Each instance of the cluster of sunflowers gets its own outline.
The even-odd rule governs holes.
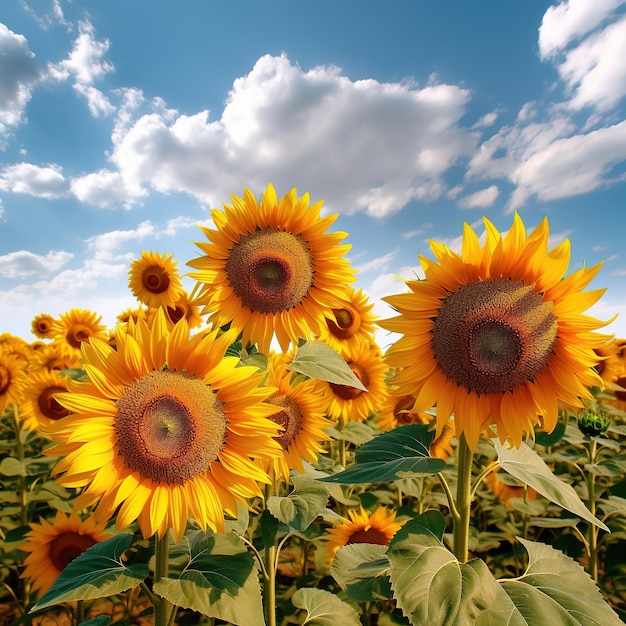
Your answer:
[[[547,219],[528,235],[517,213],[505,237],[485,218],[485,243],[466,224],[461,255],[431,241],[435,261],[420,256],[425,280],[407,280],[408,292],[385,298],[398,315],[378,321],[367,294],[354,288],[355,273],[346,257],[345,232],[328,232],[337,215],[321,215],[322,204],[292,190],[279,199],[271,184],[258,201],[249,190],[212,214],[214,228],[200,228],[207,240],[196,243],[202,254],[188,263],[195,288],[187,293],[172,255],[146,251],[130,265],[129,286],[139,305],[120,314],[115,328],[105,328],[96,312],[75,308],[56,319],[42,312],[31,323],[37,341],[30,343],[7,334],[0,336],[0,412],[22,442],[29,432],[40,438],[41,458],[51,459],[50,475],[66,495],[64,510],[54,510],[49,503],[22,497],[17,522],[6,515],[1,522],[26,558],[16,568],[26,583],[24,605],[44,598],[71,561],[121,531],[153,543],[158,563],[146,595],[153,600],[156,623],[173,623],[177,609],[159,600],[156,583],[168,574],[162,558],[169,536],[179,544],[189,532],[226,533],[245,515],[244,544],[259,559],[265,591],[265,621],[276,625],[276,576],[293,574],[294,558],[300,575],[328,568],[342,548],[356,544],[389,546],[404,524],[423,511],[426,501],[418,496],[412,512],[409,497],[367,499],[375,489],[327,488],[320,510],[277,543],[268,540],[268,516],[283,524],[297,518],[271,508],[272,501],[306,512],[304,480],[321,485],[359,460],[359,444],[393,432],[425,432],[423,456],[453,467],[455,448],[471,459],[486,440],[517,448],[537,430],[554,432],[565,407],[574,413],[608,406],[616,415],[625,409],[626,343],[596,331],[606,324],[585,314],[604,291],[584,291],[600,267],[584,268],[564,277],[571,256],[568,241],[549,251]],[[376,325],[400,336],[384,353],[376,341]],[[417,623],[401,603],[388,611],[398,623]],[[27,472],[4,472],[0,474],[19,477],[22,491],[36,489]],[[497,464],[484,474],[494,494],[506,491],[496,481]],[[455,540],[455,553],[461,564],[467,560],[467,547]],[[533,488],[517,487],[530,500],[537,495]],[[314,613],[312,606],[294,598],[294,605]],[[227,614],[218,612],[211,616],[228,623]],[[315,542],[306,532],[317,523]],[[452,510],[455,527],[463,515]],[[336,510],[325,507],[329,493]],[[400,431],[411,424],[424,430]]]

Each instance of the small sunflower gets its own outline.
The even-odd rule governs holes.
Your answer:
[[[83,363],[89,382],[68,381],[68,392],[55,395],[56,400],[73,414],[53,423],[46,432],[49,438],[61,443],[46,450],[48,454],[63,457],[52,470],[60,484],[67,487],[85,487],[75,502],[76,510],[96,504],[95,513],[98,522],[116,516],[117,529],[125,528],[137,520],[143,537],[164,536],[171,527],[178,541],[183,535],[188,517],[192,517],[202,528],[223,529],[225,512],[237,516],[237,503],[261,494],[258,482],[269,482],[267,475],[254,462],[254,458],[275,458],[283,452],[275,439],[279,432],[278,426],[267,418],[278,409],[265,401],[276,389],[259,386],[262,376],[253,366],[241,366],[238,358],[224,356],[232,338],[217,331],[191,336],[184,318],[169,331],[163,312],[159,311],[151,327],[144,321],[117,326],[115,350],[106,341],[95,340],[83,345]]]
[[[509,508],[513,508],[510,502],[511,498],[526,498],[532,500],[536,499],[537,493],[532,487],[526,486],[520,482],[520,484],[510,484],[499,479],[497,475],[500,469],[499,467],[489,473],[485,478],[485,483],[489,490],[504,504]],[[511,483],[516,482],[511,476]],[[495,465],[494,461],[491,465]]]
[[[316,386],[314,381],[310,379],[294,383],[291,382],[292,372],[286,369],[283,358],[274,353],[270,355],[267,384],[278,389],[268,401],[281,409],[269,418],[283,428],[275,439],[281,446],[283,454],[279,457],[262,463],[263,467],[279,480],[288,482],[290,467],[304,474],[303,459],[315,463],[317,459],[317,454],[324,451],[319,442],[329,440],[329,436],[323,431],[333,423],[325,417],[326,402]]]
[[[355,387],[324,381],[316,381],[317,386],[321,388],[328,404],[327,413],[332,420],[338,420],[342,425],[349,421],[363,422],[371,416],[381,410],[389,394],[386,378],[388,368],[384,361],[379,347],[374,343],[364,343],[355,348],[351,356],[346,358],[346,362],[354,374],[368,391],[363,391]]]
[[[141,258],[132,261],[129,273],[129,287],[136,298],[146,306],[157,308],[163,306],[173,308],[183,289],[181,279],[177,267],[177,263],[171,254],[160,254],[156,252],[143,251]]]
[[[23,360],[20,355],[10,352],[5,349],[0,349],[0,416],[6,408],[13,404],[18,404],[21,400],[26,377]]]
[[[200,227],[209,243],[195,243],[205,254],[187,263],[198,271],[188,274],[202,285],[200,296],[205,304],[203,313],[211,313],[210,321],[221,327],[230,323],[232,329],[243,333],[243,343],[257,343],[261,352],[268,353],[272,338],[275,334],[282,349],[287,350],[290,342],[316,334],[325,322],[325,314],[333,308],[341,307],[346,286],[354,280],[353,272],[344,256],[351,246],[340,242],[348,235],[344,232],[326,233],[338,215],[320,216],[322,201],[309,206],[309,194],[298,198],[294,188],[279,201],[273,186],[269,184],[259,203],[247,188],[243,198],[232,196],[233,207],[224,204],[224,211],[214,210],[212,215],[216,230]]]
[[[58,403],[54,394],[67,391],[67,378],[58,371],[41,369],[29,375],[28,384],[24,386],[23,398],[20,404],[20,416],[24,430],[37,431],[43,431],[54,422],[68,415],[69,411]]]
[[[435,241],[430,243],[436,262],[419,256],[426,280],[407,280],[410,292],[385,298],[401,315],[378,323],[382,328],[404,335],[386,352],[387,363],[399,371],[393,378],[397,395],[412,395],[417,399],[411,410],[419,413],[437,404],[437,432],[440,433],[453,413],[457,437],[464,433],[470,448],[474,449],[481,432],[494,424],[501,442],[508,438],[518,447],[525,432],[532,432],[536,423],[550,433],[557,423],[559,402],[575,408],[582,407],[582,398],[592,399],[589,387],[601,385],[601,379],[593,368],[599,361],[594,349],[606,343],[609,338],[593,331],[607,324],[582,313],[601,298],[605,290],[583,291],[601,267],[583,268],[564,278],[570,258],[569,239],[548,252],[549,227],[545,218],[528,237],[521,219],[516,212],[511,229],[504,238],[485,217],[486,241],[483,248],[475,232],[466,223],[461,256]]]
[[[54,339],[54,327],[56,321],[54,317],[46,313],[40,313],[34,317],[31,323],[31,329],[33,334],[40,339]]]
[[[80,356],[81,346],[83,343],[87,343],[93,338],[105,339],[107,335],[106,332],[106,326],[101,323],[102,318],[92,311],[87,309],[73,308],[68,312],[61,314],[59,318],[55,323],[54,330],[55,341],[66,344],[72,348],[76,357]]]
[[[403,522],[396,522],[396,511],[391,511],[380,505],[372,514],[361,507],[359,511],[352,510],[348,511],[349,518],[327,531],[330,537],[327,543],[327,560],[332,562],[338,549],[344,546],[357,543],[367,543],[388,546],[396,532],[402,527]]]
[[[346,290],[347,299],[341,306],[332,309],[332,315],[326,318],[325,323],[320,327],[319,340],[324,342],[341,354],[348,355],[361,343],[375,341],[375,321],[377,317],[372,311],[374,304],[361,289],[355,290],[352,286],[348,286]]]
[[[31,530],[25,534],[26,543],[20,545],[20,550],[29,553],[24,560],[25,568],[20,576],[31,581],[32,588],[38,599],[42,597],[69,563],[87,549],[94,545],[113,536],[105,531],[105,525],[98,523],[91,517],[82,520],[74,512],[68,516],[58,510],[54,520],[51,524],[41,517],[39,523],[29,523]]]
[[[198,328],[202,323],[202,318],[200,314],[200,306],[196,300],[191,298],[186,291],[182,291],[173,306],[162,307],[164,310],[166,319],[170,327],[177,323],[180,319],[185,318],[190,329]],[[154,319],[157,309],[149,308],[147,313],[147,317],[149,324]]]
[[[36,372],[40,370],[56,370],[60,371],[65,369],[80,368],[80,354],[66,342],[56,341],[52,343],[42,345],[38,350],[34,351],[28,367],[29,372]]]

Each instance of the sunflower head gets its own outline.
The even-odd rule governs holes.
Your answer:
[[[204,254],[187,264],[198,271],[188,274],[201,284],[201,297],[204,304],[203,313],[209,313],[211,321],[221,327],[229,323],[231,328],[243,333],[243,344],[256,343],[262,352],[268,353],[271,340],[275,334],[283,350],[287,350],[290,342],[318,333],[328,311],[341,306],[343,290],[355,278],[344,255],[350,246],[341,244],[347,233],[325,233],[326,229],[335,221],[337,215],[320,217],[322,201],[309,206],[309,194],[299,197],[293,188],[279,201],[273,186],[269,184],[259,203],[249,190],[245,189],[243,198],[232,196],[232,205],[212,212],[215,229],[200,228],[210,242],[197,244]]]
[[[54,330],[55,341],[65,344],[71,348],[76,356],[80,356],[81,348],[82,344],[87,343],[93,338],[106,338],[106,326],[101,323],[101,316],[90,310],[74,308],[68,312],[61,314],[59,318],[55,323]]]
[[[55,397],[55,394],[67,391],[67,378],[56,370],[41,369],[29,375],[28,384],[24,386],[20,415],[24,429],[34,431],[45,431],[46,427],[65,416],[69,415],[69,410],[59,404]]]
[[[190,329],[198,328],[202,323],[202,318],[200,314],[200,305],[197,300],[190,298],[189,294],[183,290],[173,306],[161,307],[164,309],[165,317],[169,326],[171,327],[183,318],[185,318]],[[150,308],[147,312],[148,323],[151,324],[158,309]]]
[[[47,313],[40,313],[34,317],[31,323],[31,329],[33,334],[40,339],[54,339],[54,332],[55,318]]]
[[[149,307],[174,307],[176,302],[183,290],[181,279],[177,267],[177,262],[173,259],[173,255],[149,251],[143,251],[141,257],[131,262],[129,274],[129,287],[136,298],[143,304]]]
[[[513,225],[504,238],[485,217],[486,241],[482,247],[475,232],[466,224],[464,233],[462,254],[458,254],[441,244],[430,242],[436,261],[419,257],[426,279],[406,281],[411,292],[385,298],[399,313],[397,317],[378,323],[384,328],[404,335],[386,352],[387,363],[398,371],[393,380],[398,395],[413,395],[416,399],[413,410],[419,412],[437,405],[437,426],[439,434],[453,413],[457,437],[464,434],[472,449],[485,428],[494,425],[501,440],[509,439],[518,447],[525,432],[531,432],[537,423],[550,432],[557,423],[559,403],[573,407],[582,407],[582,398],[592,398],[588,387],[599,386],[601,380],[593,368],[599,360],[594,350],[607,342],[610,337],[593,332],[606,324],[582,313],[600,298],[604,290],[582,292],[601,267],[583,268],[564,278],[570,256],[569,240],[548,251],[549,228],[546,219],[528,236],[519,215],[515,214]]]
[[[0,348],[0,416],[7,407],[14,403],[19,403],[22,397],[26,378],[23,359],[17,354],[8,351],[6,348]]]

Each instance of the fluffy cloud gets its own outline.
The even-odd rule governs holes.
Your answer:
[[[75,256],[71,253],[63,251],[51,251],[44,255],[38,255],[26,250],[22,250],[0,256],[0,276],[8,278],[23,278],[45,274],[49,274],[58,270],[69,262]]]
[[[98,206],[102,208],[109,208],[123,205],[128,209],[131,203],[147,195],[147,191],[139,189],[139,194],[127,188],[119,172],[103,169],[95,172],[73,179],[70,185],[71,191],[81,202]]]
[[[480,208],[484,208],[492,206],[498,197],[500,192],[498,187],[495,184],[464,197],[458,201],[458,205],[463,209]]]
[[[30,163],[20,163],[7,166],[0,170],[0,190],[29,195],[50,200],[65,197],[67,193],[67,185],[60,167],[55,165],[41,166]]]
[[[406,83],[381,83],[372,79],[352,82],[335,67],[317,67],[305,72],[286,58],[266,55],[258,60],[251,72],[235,81],[220,120],[210,121],[208,111],[172,117],[172,111],[147,113],[130,125],[127,118],[115,132],[112,159],[130,190],[148,185],[161,192],[183,191],[210,205],[220,204],[236,190],[247,186],[259,193],[269,179],[282,192],[295,185],[317,196],[321,192],[330,209],[351,212],[363,210],[378,217],[397,211],[412,199],[433,199],[444,193],[443,174],[459,160],[474,152],[478,135],[459,126],[469,97],[468,91],[452,85],[430,84],[422,88]]]

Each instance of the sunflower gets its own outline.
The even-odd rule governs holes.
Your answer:
[[[22,400],[20,404],[20,416],[24,430],[37,431],[44,430],[55,421],[69,415],[69,411],[58,403],[55,397],[56,393],[67,391],[67,378],[58,371],[41,369],[29,375],[28,385],[25,385]]]
[[[24,368],[24,362],[20,355],[10,352],[5,348],[0,348],[0,416],[10,405],[19,403],[21,399],[26,376]]]
[[[497,475],[500,469],[498,466],[485,477],[485,483],[489,490],[504,504],[509,508],[513,508],[510,502],[511,498],[525,498],[533,500],[537,498],[537,493],[533,488],[520,483],[515,485],[516,480],[512,477],[506,482],[499,479]],[[494,461],[491,465],[495,465]]]
[[[349,421],[363,422],[371,416],[381,410],[389,394],[388,387],[385,379],[388,368],[384,361],[379,347],[374,343],[361,343],[353,352],[346,362],[354,374],[368,391],[363,391],[355,387],[324,381],[316,381],[316,385],[321,389],[327,402],[327,414],[331,419],[339,421],[342,425]]]
[[[601,379],[593,368],[599,361],[594,349],[606,343],[609,337],[592,331],[607,324],[581,313],[600,299],[605,290],[582,292],[600,270],[600,265],[581,269],[564,278],[570,257],[569,239],[548,252],[548,219],[544,219],[528,237],[521,219],[516,212],[511,229],[504,238],[485,217],[486,241],[483,248],[475,232],[466,223],[461,256],[435,241],[430,243],[436,262],[419,256],[426,280],[407,280],[410,292],[385,298],[401,315],[378,323],[382,328],[404,335],[386,352],[387,363],[400,371],[393,378],[397,395],[413,395],[416,399],[412,411],[421,412],[437,404],[437,434],[441,432],[453,413],[457,438],[464,433],[470,448],[474,448],[483,429],[495,424],[500,441],[508,439],[516,446],[520,445],[524,432],[532,432],[536,423],[550,433],[557,423],[559,403],[577,408],[582,406],[582,398],[592,399],[589,387],[601,385]]]
[[[282,457],[262,462],[262,466],[272,475],[279,480],[288,482],[290,467],[304,474],[303,459],[315,463],[317,459],[317,454],[324,451],[319,442],[331,439],[323,430],[333,424],[325,416],[326,402],[313,381],[309,379],[291,383],[292,372],[286,369],[283,356],[270,353],[267,383],[278,390],[268,401],[281,409],[269,418],[281,427],[281,431],[276,438],[282,449]]]
[[[332,315],[326,318],[325,323],[320,327],[319,340],[324,342],[343,355],[350,355],[361,343],[374,341],[375,323],[377,316],[372,313],[374,304],[362,290],[356,291],[351,285],[346,288],[347,299],[341,306],[332,309]]]
[[[210,242],[195,243],[205,254],[187,263],[198,271],[188,274],[200,283],[205,313],[211,313],[210,321],[220,326],[229,325],[242,334],[243,344],[256,343],[262,352],[268,353],[271,340],[275,334],[282,349],[287,350],[290,342],[316,334],[325,322],[325,315],[333,308],[341,307],[346,286],[354,280],[353,272],[344,256],[351,246],[340,242],[348,235],[344,232],[326,233],[338,215],[320,216],[322,201],[309,206],[309,193],[298,199],[296,189],[292,189],[279,201],[273,186],[269,184],[259,203],[247,188],[243,198],[232,196],[232,207],[224,204],[224,211],[213,210],[212,215],[216,229],[200,228]]]
[[[178,541],[182,537],[189,515],[203,528],[223,529],[224,511],[236,517],[238,502],[261,494],[258,482],[269,482],[269,478],[254,462],[254,458],[271,458],[281,455],[280,445],[273,439],[279,434],[279,427],[267,417],[278,409],[264,401],[276,390],[271,387],[258,387],[262,376],[253,366],[241,366],[238,358],[224,356],[232,337],[214,332],[191,336],[184,318],[169,331],[163,312],[159,311],[151,327],[144,321],[116,327],[116,349],[100,339],[83,345],[83,360],[88,382],[68,381],[68,392],[55,395],[56,401],[73,413],[49,426],[47,436],[60,443],[46,450],[51,455],[63,457],[52,472],[63,487],[86,487],[75,501],[76,510],[96,504],[95,513],[98,522],[116,516],[117,529],[126,528],[137,519],[143,537],[164,536],[171,527]]]
[[[80,356],[82,343],[87,343],[93,338],[106,339],[106,325],[101,324],[101,317],[91,310],[85,309],[73,308],[68,312],[60,315],[60,319],[55,322],[53,330],[56,342],[60,342],[66,344],[72,348],[76,357]]]
[[[54,335],[54,326],[56,321],[54,317],[46,313],[40,313],[34,317],[31,323],[31,329],[33,334],[40,339],[53,339]]]
[[[349,518],[327,531],[330,537],[327,543],[327,555],[328,561],[332,561],[338,549],[349,544],[366,543],[388,546],[396,532],[402,527],[403,522],[396,522],[396,512],[387,510],[384,506],[379,506],[372,514],[361,506],[359,511],[352,510],[348,511]]]
[[[170,327],[176,323],[182,318],[185,318],[190,329],[198,328],[202,323],[202,318],[200,314],[200,306],[197,301],[191,298],[187,292],[183,290],[176,301],[173,306],[169,306],[163,307],[166,319]],[[157,309],[149,308],[147,313],[147,317],[149,324],[154,319]]]
[[[31,530],[24,535],[26,542],[20,546],[20,550],[30,553],[24,560],[25,568],[20,577],[30,579],[33,590],[39,599],[48,590],[66,566],[75,558],[92,546],[113,536],[105,531],[104,524],[98,523],[91,517],[82,520],[74,512],[68,516],[58,510],[52,524],[41,517],[39,523],[29,523]]]
[[[29,373],[41,370],[62,370],[80,367],[80,354],[66,342],[55,341],[49,344],[45,344],[33,353],[28,367]]]
[[[129,274],[129,287],[136,298],[146,306],[157,308],[162,306],[173,307],[183,290],[181,279],[177,267],[177,263],[171,254],[160,254],[156,252],[142,251],[142,257],[131,262]]]

